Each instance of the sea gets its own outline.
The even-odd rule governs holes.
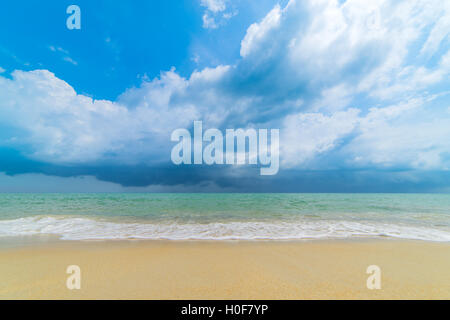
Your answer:
[[[440,242],[450,242],[450,194],[287,194],[175,193],[168,194],[156,193],[133,193],[37,194],[0,194],[0,239],[31,236],[53,236],[63,240],[147,239],[152,240],[297,240],[375,238],[409,239]]]

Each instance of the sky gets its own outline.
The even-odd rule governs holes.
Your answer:
[[[243,0],[112,1],[104,0],[17,1],[0,4],[0,192],[450,192],[450,2],[433,0],[378,1],[352,0],[257,1]],[[261,176],[257,165],[175,165],[171,160],[171,133],[178,128],[192,129],[194,121],[202,121],[204,128],[280,129],[280,170],[275,176]],[[66,8],[74,3],[81,9],[81,29],[68,29]]]

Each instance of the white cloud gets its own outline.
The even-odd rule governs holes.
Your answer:
[[[63,58],[63,60],[70,63],[74,65],[78,65],[78,63],[74,60],[68,56],[67,56]]]
[[[202,17],[203,23],[203,27],[209,29],[214,29],[218,27],[216,23],[215,18],[210,15],[210,13],[206,12]]]
[[[338,84],[332,87],[323,89],[320,97],[317,101],[313,103],[312,110],[321,110],[334,111],[339,110],[345,107],[349,104],[352,99],[355,90],[346,84]]]
[[[303,82],[315,85],[316,94],[342,85],[353,92],[352,96],[359,94],[366,94],[378,99],[402,99],[441,81],[448,77],[449,70],[420,57],[420,44],[427,42],[427,35],[432,28],[446,29],[436,26],[442,21],[449,21],[450,11],[442,10],[442,1],[376,1],[368,2],[363,0],[333,1],[291,1],[283,10],[277,5],[261,21],[250,26],[241,44],[241,57],[252,57],[255,66],[268,69],[272,63],[274,72],[284,71],[284,78],[289,78],[288,87]],[[433,58],[439,58],[443,50],[434,53]],[[351,101],[347,99],[349,107]]]
[[[430,112],[425,107],[426,101],[419,99],[412,100],[388,107],[371,109],[367,116],[360,119],[358,136],[345,147],[345,151],[352,155],[348,158],[351,165],[391,167],[402,167],[418,169],[450,169],[449,153],[450,149],[450,116],[443,114],[438,117],[430,116]],[[352,163],[352,158],[357,160]]]
[[[420,99],[412,99],[399,104],[380,108],[373,108],[365,115],[361,115],[359,109],[352,109],[336,112],[329,116],[321,113],[302,113],[286,117],[283,130],[284,134],[282,141],[282,155],[284,159],[283,166],[288,167],[314,168],[318,165],[314,161],[317,156],[327,152],[332,152],[331,158],[345,160],[338,165],[353,167],[367,167],[429,169],[450,169],[450,115],[443,114],[438,118],[427,115],[426,105],[427,101]],[[342,143],[342,139],[350,137],[349,141]],[[339,145],[341,149],[336,150]]]
[[[280,153],[283,158],[283,167],[290,167],[302,165],[311,160],[318,155],[333,149],[338,145],[340,139],[353,131],[358,123],[358,119],[359,109],[348,109],[350,110],[337,112],[330,116],[319,113],[303,113],[287,116],[284,122],[282,130],[281,149]]]
[[[296,89],[295,85],[302,82],[307,89],[302,94],[310,99],[303,104],[316,113],[301,112],[287,117],[283,124],[285,131],[285,147],[282,154],[286,166],[308,166],[316,156],[328,154],[340,161],[340,165],[359,166],[407,167],[426,169],[448,168],[450,160],[448,154],[450,147],[448,141],[450,122],[447,112],[427,110],[436,96],[441,94],[443,82],[449,84],[450,56],[442,47],[449,30],[443,26],[450,20],[450,13],[440,1],[384,1],[370,2],[359,0],[348,0],[342,4],[338,1],[291,1],[283,10],[276,6],[260,23],[252,24],[241,44],[241,55],[245,58],[250,56],[258,67],[277,71],[264,75],[277,82],[284,81],[281,88],[274,83],[274,88],[290,93]],[[421,51],[431,53],[438,63],[418,57]],[[354,106],[369,112],[356,117]],[[340,140],[345,137],[347,141],[337,150]],[[276,73],[282,72],[284,77]]]
[[[225,10],[226,8],[226,1],[224,0],[201,0],[201,5],[205,7],[210,11],[214,13],[220,12]]]
[[[62,54],[62,60],[72,64],[74,65],[78,65],[78,62],[71,58],[69,53],[70,52],[60,47],[56,47],[52,45],[51,45],[47,48],[53,52],[55,52],[61,54]]]
[[[141,90],[145,92],[131,109],[118,102],[103,100],[94,100],[89,97],[77,94],[71,86],[44,69],[29,72],[15,71],[12,75],[12,80],[0,77],[0,113],[3,125],[16,128],[15,135],[2,143],[7,145],[12,142],[16,145],[32,145],[31,157],[54,163],[77,163],[112,158],[127,162],[140,161],[144,155],[152,159],[162,156],[156,150],[168,147],[166,138],[174,128],[188,126],[197,116],[194,106],[186,105],[171,107],[168,102],[173,94],[186,88],[187,82],[173,72],[164,73],[161,78],[144,84]],[[131,99],[134,91],[130,90],[123,96]],[[164,141],[163,146],[159,146],[161,137]]]
[[[237,10],[234,9],[227,6],[228,0],[201,0],[200,5],[206,8],[202,16],[203,23],[203,27],[209,29],[214,29],[225,23],[225,21],[231,18],[237,14]]]
[[[252,51],[256,50],[259,42],[264,39],[267,42],[267,36],[270,31],[278,26],[279,26],[281,15],[281,9],[279,5],[276,5],[264,18],[261,22],[252,24],[247,30],[247,32],[244,38],[241,43],[240,53],[242,57],[248,56]]]
[[[449,36],[450,32],[450,18],[449,20],[450,12],[450,2],[446,1],[442,1],[442,7],[436,7],[437,14],[440,16],[434,26],[430,32],[428,37],[425,43],[421,49],[421,54],[429,56],[433,55],[437,51],[439,47],[445,39]]]

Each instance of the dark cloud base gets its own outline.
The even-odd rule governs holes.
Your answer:
[[[55,165],[28,159],[15,150],[9,149],[0,149],[0,171],[12,176],[22,174],[42,174],[50,176],[63,177],[93,176],[99,180],[118,184],[124,187],[164,186],[169,187],[183,186],[185,191],[194,191],[199,190],[199,186],[207,186],[212,183],[224,192],[321,192],[364,193],[372,192],[379,193],[449,192],[450,188],[450,171],[411,171],[399,170],[395,171],[353,170],[306,171],[294,170],[281,170],[277,176],[260,176],[259,168],[246,166],[235,169],[228,166],[177,166],[170,164],[155,166],[148,166],[144,165],[134,166],[103,165],[67,166]]]

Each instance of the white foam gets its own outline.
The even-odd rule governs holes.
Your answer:
[[[450,229],[438,229],[427,227],[382,223],[347,221],[304,221],[243,222],[209,223],[205,224],[193,223],[124,223],[101,221],[85,218],[28,217],[12,220],[6,220],[0,221],[0,237],[36,235],[57,235],[66,240],[123,239],[140,239],[199,240],[255,240],[259,239],[276,240],[315,239],[332,239],[362,237],[383,237],[450,242]]]

